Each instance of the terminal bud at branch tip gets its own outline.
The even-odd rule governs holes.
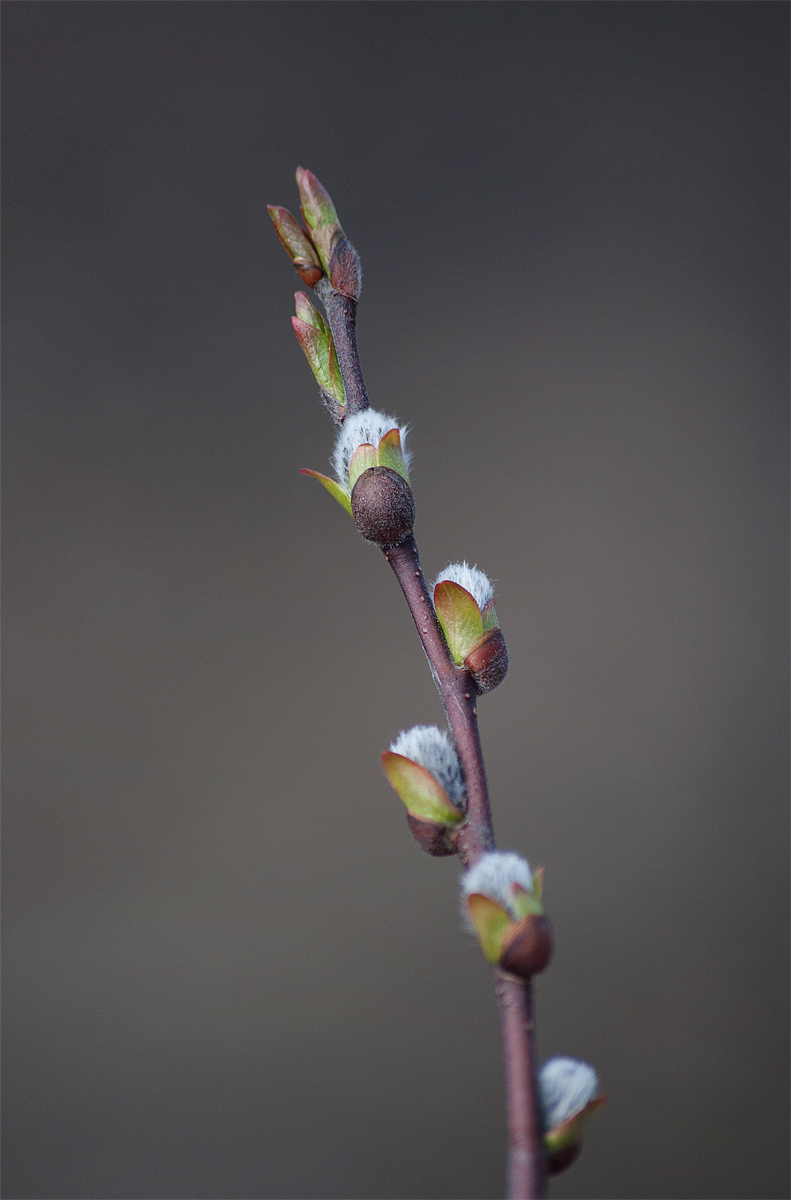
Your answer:
[[[359,258],[346,237],[338,219],[335,207],[327,191],[311,171],[298,167],[295,173],[301,201],[301,211],[322,268],[329,277],[333,290],[357,301],[360,292],[361,278]]]
[[[296,180],[299,191],[303,215],[309,228],[314,231],[321,223],[328,225],[338,222],[337,212],[329,195],[316,176],[311,171],[298,166],[296,170]]]

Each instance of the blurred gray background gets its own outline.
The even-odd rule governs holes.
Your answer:
[[[301,466],[326,470],[333,430],[288,323],[298,279],[270,229],[265,202],[297,207],[294,166],[310,166],[329,189],[366,269],[358,336],[373,404],[413,424],[418,539],[427,574],[463,557],[494,576],[512,663],[508,681],[479,706],[499,844],[544,865],[557,957],[538,985],[539,1051],[589,1059],[611,1101],[591,1127],[580,1163],[551,1184],[552,1197],[787,1197],[787,136],[787,5],[778,3],[4,3],[5,303],[5,1197],[12,1198],[502,1197],[504,1137],[499,1039],[490,976],[458,918],[457,863],[419,854],[378,760],[399,729],[442,716],[404,601],[384,561]]]

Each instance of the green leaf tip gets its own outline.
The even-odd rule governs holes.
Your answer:
[[[317,479],[350,516],[352,515],[351,500],[350,495],[344,491],[336,481],[314,470],[303,468],[300,473]]]

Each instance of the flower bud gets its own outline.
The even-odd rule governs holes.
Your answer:
[[[456,664],[467,667],[479,693],[490,691],[504,679],[508,666],[508,652],[496,615],[492,584],[483,572],[463,562],[452,564],[439,574],[434,585],[434,601],[436,613],[452,658]]]
[[[382,758],[382,765],[389,782],[406,806],[409,827],[420,847],[434,857],[455,853],[456,834],[464,814],[464,784],[458,756],[447,734],[434,726],[417,726],[401,733]]]
[[[411,535],[415,518],[415,507],[413,495],[408,483],[395,471],[388,467],[372,466],[363,471],[357,480],[351,492],[352,515],[358,530],[364,538],[383,548],[398,545]]]
[[[584,1131],[591,1116],[606,1103],[607,1097],[597,1095],[599,1085],[595,1070],[584,1062],[559,1056],[547,1062],[539,1074],[539,1096],[544,1115],[545,1130],[544,1145],[547,1152],[550,1173],[556,1174],[570,1166],[579,1155]]]
[[[543,869],[532,872],[527,862],[514,853],[492,852],[482,856],[462,878],[461,885],[466,904],[466,916],[472,930],[476,933],[487,961],[514,975],[526,979],[546,968],[551,955],[551,933],[542,907]]]
[[[393,485],[400,498],[401,524],[408,511],[410,500],[412,505],[412,523],[414,519],[414,503],[408,485],[410,455],[406,448],[407,429],[392,418],[371,408],[348,415],[337,435],[333,456],[334,480],[313,470],[303,469],[302,473],[310,475],[318,480],[352,516],[352,491],[363,473],[371,467],[385,468],[399,476],[405,485],[408,496],[397,484]]]

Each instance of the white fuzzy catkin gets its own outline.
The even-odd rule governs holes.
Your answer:
[[[425,726],[417,725],[406,731],[402,731],[390,747],[390,751],[416,762],[430,772],[445,790],[452,803],[458,808],[463,808],[464,794],[464,784],[459,759],[447,733],[434,726]]]
[[[467,590],[474,598],[481,610],[494,595],[494,586],[484,572],[464,561],[460,563],[453,563],[440,572],[434,582],[434,588],[439,583],[445,581],[452,581]]]
[[[557,1057],[548,1061],[541,1070],[539,1078],[539,1092],[547,1130],[552,1130],[578,1114],[598,1094],[599,1082],[595,1070],[585,1062],[565,1057]]]
[[[347,416],[337,435],[332,457],[332,465],[338,482],[345,490],[349,491],[349,467],[352,456],[359,446],[368,443],[376,447],[383,436],[394,428],[398,428],[400,436],[402,452],[408,473],[412,455],[406,448],[407,426],[399,424],[396,419],[369,408]]]
[[[519,919],[519,914],[515,907],[511,887],[512,883],[517,883],[527,891],[532,893],[533,883],[532,873],[527,861],[515,853],[495,851],[485,854],[461,877],[461,888],[465,897],[473,893],[479,893],[487,896],[511,914],[514,919]]]

